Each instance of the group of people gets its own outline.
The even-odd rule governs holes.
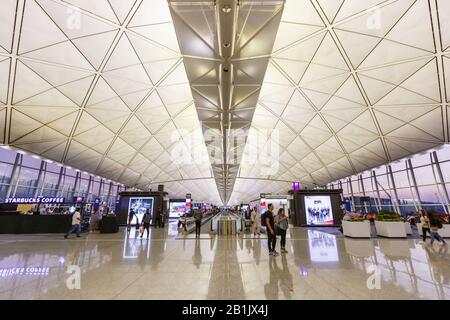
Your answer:
[[[437,240],[441,243],[445,245],[447,245],[446,244],[445,240],[441,237],[439,233],[439,229],[442,228],[442,222],[437,218],[433,216],[432,212],[427,213],[422,209],[421,208],[419,212],[420,216],[420,221],[422,225],[422,243],[426,242],[427,231],[430,235],[430,239],[431,237],[430,243],[433,244],[435,240]]]
[[[140,222],[139,218],[132,208],[129,213],[128,219],[127,232],[129,234],[131,230],[132,225],[132,221],[136,218],[135,228],[140,232],[140,238],[143,238],[145,231],[148,239],[149,238],[150,230],[150,226],[153,218],[151,212],[147,208]],[[164,228],[167,213],[163,212],[156,216],[154,223],[155,228]]]
[[[281,236],[280,247],[280,253],[285,254],[289,252],[285,249],[286,243],[286,238],[287,230],[289,226],[289,218],[284,209],[285,208],[280,208],[277,214],[273,213],[274,208],[273,204],[269,203],[268,206],[268,210],[261,215],[259,212],[257,207],[252,208],[250,212],[251,225],[253,234],[255,236],[261,234],[261,225],[266,227],[266,231],[268,238],[268,247],[270,256],[278,256],[279,254],[276,250],[277,235]]]

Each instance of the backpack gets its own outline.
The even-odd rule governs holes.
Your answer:
[[[266,212],[262,214],[261,217],[261,225],[265,227],[267,227],[266,219],[267,215]]]

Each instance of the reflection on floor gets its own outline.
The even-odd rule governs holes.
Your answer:
[[[266,240],[255,237],[221,238],[209,235],[204,228],[200,240],[195,240],[191,235],[179,239],[175,229],[169,224],[165,229],[151,229],[149,239],[128,238],[124,229],[119,234],[84,234],[82,238],[65,240],[59,235],[0,235],[0,299],[339,299],[450,299],[450,255],[446,247],[419,244],[417,239],[398,240],[382,239],[361,240],[344,238],[336,229],[318,229],[290,228],[287,243],[288,254],[275,257],[268,257]],[[74,279],[67,271],[70,265],[80,266],[80,289],[69,290],[67,284]],[[379,290],[377,279],[379,274]]]

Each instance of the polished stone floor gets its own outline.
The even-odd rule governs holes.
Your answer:
[[[266,239],[250,236],[231,238],[218,238],[204,232],[198,241],[192,235],[178,236],[175,225],[171,224],[164,229],[151,229],[150,239],[128,239],[125,230],[117,234],[83,234],[82,238],[63,239],[61,235],[0,235],[0,299],[450,299],[450,254],[445,247],[438,245],[420,244],[417,239],[398,240],[382,239],[357,240],[344,238],[336,229],[315,229],[291,228],[287,243],[288,255],[268,257]],[[69,272],[71,264],[80,267],[80,289],[69,290],[67,283],[77,283]]]

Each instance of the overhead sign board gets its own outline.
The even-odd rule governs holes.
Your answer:
[[[16,197],[12,198],[7,198],[4,203],[15,204],[61,204],[65,202],[65,198],[63,197],[31,197],[27,198],[19,197]]]

